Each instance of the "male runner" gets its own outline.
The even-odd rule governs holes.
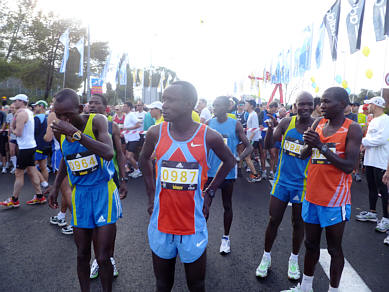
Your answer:
[[[259,128],[259,124],[258,117],[257,113],[255,112],[256,102],[253,100],[247,100],[245,106],[245,108],[249,115],[247,121],[247,128],[253,130],[248,130],[247,135],[248,140],[251,141],[254,149],[258,149],[260,154],[263,145],[263,141],[261,136],[261,132]],[[261,181],[261,177],[257,172],[250,156],[247,156],[245,159],[248,166],[251,172],[248,178],[248,182],[252,183]],[[261,165],[264,169],[264,163],[263,165],[261,161]]]
[[[235,119],[228,117],[227,114],[230,104],[229,97],[225,96],[221,96],[216,98],[213,104],[214,113],[215,117],[207,121],[207,125],[222,135],[224,141],[235,157],[238,162],[248,156],[252,152],[253,147],[248,140],[245,134],[241,123]],[[229,233],[233,218],[232,201],[232,197],[234,182],[237,177],[237,167],[235,166],[228,174],[223,182],[219,187],[222,193],[222,199],[224,211],[224,234],[221,240],[220,253],[224,255],[230,253],[230,240]],[[212,182],[220,166],[221,162],[212,150],[209,153],[208,159],[209,163],[208,178],[205,188]],[[241,140],[245,148],[244,148],[242,153],[237,158],[237,146]]]
[[[112,291],[113,270],[110,257],[116,227],[115,223],[121,215],[122,210],[117,188],[112,178],[114,173],[114,166],[112,160],[114,153],[111,138],[108,133],[107,119],[102,115],[96,114],[82,115],[82,108],[77,93],[71,89],[64,89],[57,93],[54,107],[56,115],[59,121],[54,121],[51,125],[57,140],[61,142],[61,148],[63,155],[58,173],[49,197],[49,203],[52,208],[58,208],[57,198],[60,186],[67,174],[72,190],[72,224],[74,228],[74,238],[77,248],[77,269],[81,291],[90,291],[89,266],[91,255],[91,244],[93,240],[95,253],[100,271],[100,275],[103,291]]]
[[[27,95],[19,94],[9,99],[12,100],[16,110],[15,118],[11,124],[10,130],[16,135],[16,138],[19,149],[17,157],[17,162],[15,174],[15,179],[13,195],[5,201],[0,204],[1,205],[7,208],[16,208],[20,206],[18,198],[24,183],[24,172],[26,169],[36,193],[32,200],[25,202],[30,205],[46,203],[46,199],[43,195],[41,190],[38,172],[35,166],[34,155],[37,146],[34,137],[34,119],[33,114],[28,108],[27,110],[28,99]]]
[[[7,114],[2,105],[0,103],[0,154],[1,158],[2,174],[7,173],[7,161],[6,144],[8,143],[7,122],[6,123]]]
[[[239,101],[237,105],[237,110],[232,113],[235,114],[236,118],[242,125],[245,130],[247,127],[247,120],[249,115],[247,111],[244,110],[245,106],[245,102],[243,101]],[[240,142],[237,147],[237,150],[239,155],[243,152],[245,147],[242,142]],[[242,168],[243,161],[241,159],[238,164],[238,177],[242,177],[242,172],[241,168]]]
[[[185,266],[186,277],[189,290],[198,292],[205,291],[206,248],[208,240],[206,221],[208,215],[209,201],[235,163],[235,159],[219,134],[205,125],[197,123],[192,120],[191,114],[197,102],[197,92],[193,85],[184,81],[175,81],[163,92],[163,114],[166,122],[154,126],[148,130],[145,143],[141,153],[140,162],[144,176],[149,202],[148,212],[151,216],[148,231],[149,242],[152,252],[153,266],[156,279],[156,291],[171,291],[174,283],[174,276],[177,252]],[[213,150],[223,163],[206,190],[202,191],[207,178],[208,165],[207,156],[209,150]],[[153,173],[152,155],[155,150],[157,174]]]
[[[300,279],[300,270],[298,264],[298,255],[304,235],[304,228],[301,213],[302,203],[306,189],[307,170],[309,161],[309,158],[301,159],[301,151],[304,145],[303,134],[312,124],[315,120],[311,117],[314,107],[313,96],[307,92],[301,92],[297,97],[296,101],[297,109],[297,116],[288,117],[281,120],[273,134],[273,129],[276,123],[275,117],[271,118],[265,140],[267,147],[282,139],[281,148],[274,184],[271,193],[269,208],[269,222],[266,230],[264,252],[262,259],[256,270],[256,276],[263,278],[266,277],[271,266],[271,250],[277,234],[278,228],[283,218],[283,216],[289,202],[292,203],[292,224],[293,228],[292,245],[292,252],[289,259],[288,266],[288,278],[294,280]]]
[[[362,130],[358,124],[344,117],[344,110],[350,101],[346,90],[340,87],[331,87],[324,92],[321,99],[321,106],[324,117],[315,121],[313,125],[303,135],[305,146],[302,152],[303,159],[311,156],[311,162],[308,168],[308,173],[306,193],[302,208],[302,217],[305,223],[305,243],[306,251],[304,261],[304,273],[302,283],[288,291],[301,291],[305,292],[312,291],[312,286],[314,271],[320,255],[320,239],[323,228],[325,228],[328,251],[331,257],[330,271],[330,281],[329,292],[337,292],[344,264],[344,258],[342,248],[342,239],[345,226],[345,222],[349,220],[351,211],[351,185],[352,181],[351,174],[357,162],[362,136]]]
[[[9,112],[7,116],[8,132],[9,150],[10,160],[13,166],[13,167],[10,171],[11,174],[14,174],[16,170],[16,165],[17,157],[16,159],[17,146],[16,135],[12,133],[11,128],[10,129],[15,113],[15,107],[13,102],[10,106]]]

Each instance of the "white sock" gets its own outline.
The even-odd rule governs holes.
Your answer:
[[[47,181],[43,181],[41,184],[41,186],[45,188],[46,187],[49,185]]]
[[[296,255],[292,253],[291,254],[289,259],[291,260],[298,261],[298,254]]]
[[[308,276],[304,274],[303,273],[303,278],[301,284],[301,288],[303,292],[310,292],[312,290],[313,276]]]
[[[10,159],[12,163],[14,168],[16,167],[17,161],[17,157],[15,156],[11,156]]]
[[[59,218],[60,220],[65,219],[66,215],[67,214],[60,211],[57,216],[58,220]]]
[[[271,252],[267,252],[265,250],[263,256],[269,258],[270,260],[271,256]]]
[[[338,292],[339,291],[338,288],[333,288],[330,284],[328,292]]]

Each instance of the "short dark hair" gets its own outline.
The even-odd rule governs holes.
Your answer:
[[[180,86],[182,89],[184,97],[188,99],[192,105],[193,109],[197,103],[198,97],[197,92],[194,86],[190,83],[186,81],[183,81],[179,80],[181,81],[176,81],[172,83],[171,82],[171,86]]]
[[[256,103],[255,100],[247,100],[247,101],[254,109],[256,107]]]
[[[330,87],[324,91],[323,96],[325,95],[329,95],[334,97],[339,101],[343,103],[344,103],[345,108],[350,102],[349,100],[349,96],[347,92],[344,88],[340,87]]]
[[[77,93],[72,89],[68,88],[64,88],[55,94],[54,96],[56,100],[56,102],[60,103],[66,100],[70,100],[73,104],[74,103],[75,108],[80,106],[80,99]]]
[[[269,104],[269,108],[278,107],[278,102],[274,101]]]
[[[128,102],[123,103],[126,104],[131,110],[133,108],[133,104],[132,103],[128,101]]]
[[[219,96],[214,100],[222,100],[225,104],[229,106],[230,104],[230,98],[227,96]]]
[[[358,106],[359,108],[360,104],[361,103],[355,102],[351,104],[353,105],[351,106]]]
[[[201,102],[205,104],[206,106],[207,104],[207,100],[202,98],[203,99],[199,99],[199,102]]]
[[[97,96],[100,97],[101,101],[102,102],[104,106],[107,106],[108,104],[107,100],[104,95],[98,93],[94,93],[96,94],[93,94],[93,96]]]
[[[315,97],[314,100],[314,110],[317,106],[318,105],[322,104],[321,103],[321,98],[319,97]]]

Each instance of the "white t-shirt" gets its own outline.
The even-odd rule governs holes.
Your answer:
[[[257,130],[255,130],[254,135],[252,139],[254,141],[258,141],[262,138],[261,137],[259,129],[259,124],[257,112],[253,111],[250,113],[249,114],[247,122],[247,128],[257,128]],[[249,140],[253,133],[252,131],[247,131],[247,137]]]
[[[212,118],[212,116],[208,108],[206,107],[201,111],[200,118],[201,120],[203,117],[204,121],[205,122]]]
[[[129,112],[126,116],[124,122],[124,128],[129,128],[133,127],[137,124],[138,120],[138,119],[134,112]],[[140,137],[139,133],[126,133],[126,130],[124,133],[124,137],[127,144],[127,142],[135,141],[139,141]],[[140,130],[140,127],[129,131]],[[144,129],[142,128],[141,128],[142,130]]]
[[[144,111],[140,112],[136,111],[134,113],[139,122],[141,122],[139,129],[136,129],[140,131],[143,130],[144,126],[144,119],[146,112]]]
[[[370,166],[386,170],[388,164],[389,158],[389,116],[385,114],[378,117],[373,118],[369,125],[367,130],[366,137],[362,139],[362,145],[366,148],[364,158],[364,166]]]

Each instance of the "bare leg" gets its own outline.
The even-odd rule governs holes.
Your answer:
[[[156,291],[159,292],[170,292],[173,286],[174,282],[174,277],[176,258],[170,259],[162,259],[152,252],[152,256],[154,273],[156,278]]]
[[[20,194],[20,192],[24,185],[24,169],[18,169],[18,167],[15,171],[15,179],[13,195],[16,198],[18,198]]]
[[[315,224],[305,223],[305,237],[306,235],[305,243],[306,251],[304,261],[304,274],[308,276],[313,276],[314,274],[315,267],[319,259],[320,255],[320,241],[322,230],[319,224]]]
[[[35,166],[31,166],[27,167],[27,172],[29,176],[35,190],[36,194],[42,194],[38,172],[38,171]]]
[[[293,243],[292,250],[293,254],[297,255],[298,254],[301,247],[302,242],[304,238],[304,223],[301,216],[302,204],[300,203],[293,203],[292,206],[292,215],[293,237]]]
[[[90,266],[89,264],[91,256],[91,243],[92,239],[93,229],[86,229],[74,227],[74,238],[77,248],[77,270],[80,286],[82,292],[90,292],[90,281],[89,274]]]
[[[266,230],[265,237],[265,250],[266,252],[270,252],[273,244],[277,235],[278,228],[281,222],[288,203],[281,200],[274,196],[270,196],[269,214],[270,216],[268,225]]]
[[[194,262],[192,263],[187,263],[183,266],[185,266],[185,270],[187,283],[188,288],[190,292],[205,292],[205,283],[206,261],[206,250],[205,250],[201,257]]]

